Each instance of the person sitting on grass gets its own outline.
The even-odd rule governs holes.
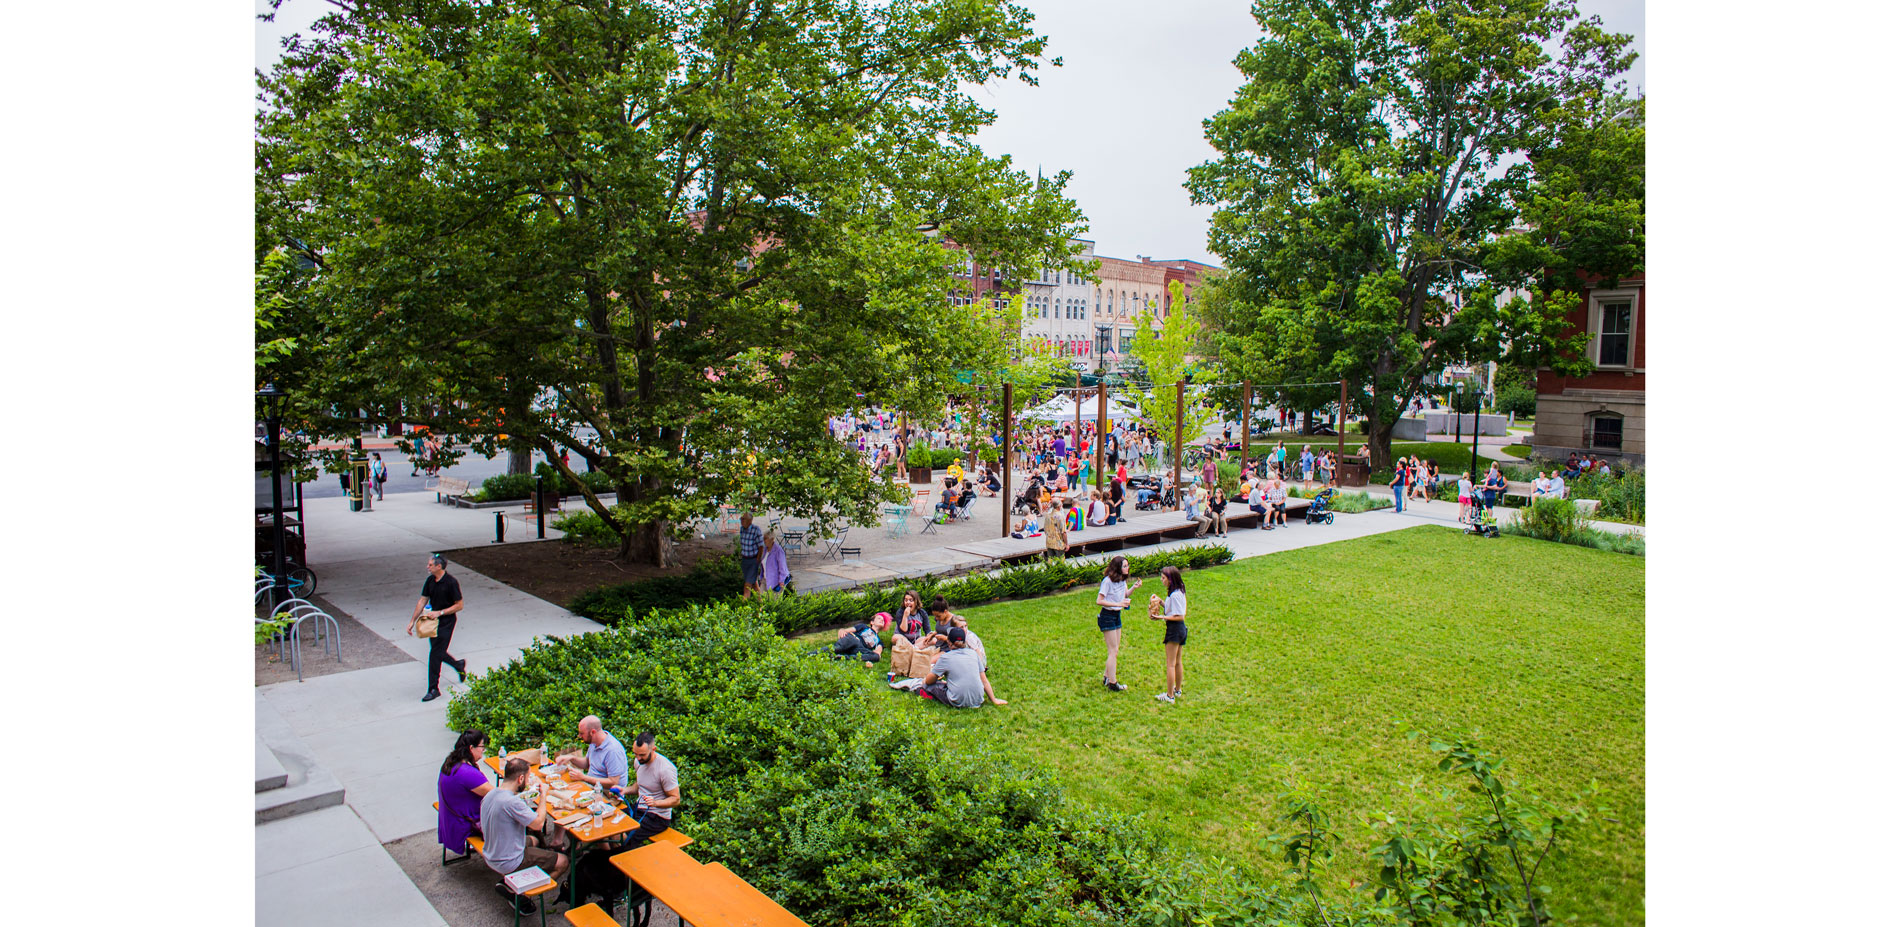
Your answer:
[[[887,612],[879,612],[868,621],[861,621],[849,628],[840,629],[833,647],[833,654],[843,657],[856,657],[867,665],[875,665],[881,661],[883,648],[881,633],[890,625],[891,617]]]
[[[998,698],[995,694],[988,673],[987,653],[982,642],[975,632],[969,628],[967,620],[959,615],[951,615],[953,625],[964,632],[966,646],[977,655],[982,667],[981,677],[985,695],[991,703],[999,706],[1008,705],[1007,701]]]
[[[967,634],[964,629],[952,627],[946,635],[949,649],[937,659],[917,690],[920,696],[955,708],[974,708],[982,705],[986,697],[981,657],[967,647]]]

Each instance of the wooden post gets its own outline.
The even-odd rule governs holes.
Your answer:
[[[1069,443],[1072,449],[1081,439],[1080,421],[1081,399],[1080,375],[1078,370],[1075,375],[1076,383],[1074,392],[1075,406],[1074,430],[1073,441]]]
[[[1010,536],[1011,496],[1011,477],[1012,463],[1011,454],[1013,446],[1011,404],[1013,396],[1011,383],[1005,382],[1003,386],[1003,395],[1001,412],[1003,444],[999,457],[1002,468],[1002,494],[1001,498],[1002,528],[1000,537],[1006,538]]]
[[[1337,459],[1342,462],[1345,455],[1343,450],[1347,411],[1347,382],[1342,375],[1340,398],[1339,413],[1337,417],[1336,432]]]
[[[1173,465],[1173,483],[1176,493],[1175,507],[1178,511],[1182,507],[1183,495],[1180,474],[1182,451],[1185,382],[1178,379],[1175,425]]]
[[[1243,463],[1250,458],[1251,408],[1251,381],[1243,381],[1243,397],[1241,415],[1243,437],[1242,442],[1242,459]]]
[[[1105,463],[1105,437],[1107,433],[1106,385],[1098,381],[1098,428],[1094,445],[1095,489],[1100,490],[1104,487],[1103,471]]]

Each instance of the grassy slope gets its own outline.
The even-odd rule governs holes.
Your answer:
[[[1126,694],[1101,688],[1102,645],[1094,624],[1093,590],[966,610],[992,656],[992,681],[1010,706],[944,714],[953,731],[1018,744],[1025,755],[1061,770],[1075,797],[1100,806],[1148,812],[1166,833],[1264,874],[1278,870],[1257,848],[1289,773],[1317,792],[1347,842],[1334,867],[1340,879],[1364,879],[1369,814],[1446,807],[1435,755],[1402,736],[1394,721],[1444,735],[1475,729],[1526,783],[1554,799],[1597,779],[1611,816],[1549,872],[1558,914],[1594,924],[1632,924],[1644,919],[1644,565],[1638,558],[1517,538],[1479,540],[1442,527],[1421,528],[1275,555],[1191,574],[1187,693],[1180,706],[1164,706],[1152,698],[1162,688],[1160,628],[1141,614],[1131,614],[1120,658]],[[1151,580],[1137,598],[1161,588]]]

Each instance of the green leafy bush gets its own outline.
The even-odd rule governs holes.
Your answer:
[[[1645,524],[1646,508],[1646,476],[1641,468],[1611,473],[1589,472],[1567,482],[1568,494],[1573,498],[1596,499],[1599,505],[1593,517],[1598,520],[1615,521],[1638,525]]]
[[[998,450],[994,445],[988,444],[983,444],[979,450],[979,459],[983,462],[993,464],[997,463],[1000,459],[1000,454]]]
[[[952,607],[961,608],[1001,599],[1046,594],[1100,581],[1102,565],[1055,558],[1002,569],[997,575],[973,574],[947,580],[930,577],[916,581],[802,595],[739,598],[740,576],[736,558],[726,557],[705,561],[689,573],[606,587],[578,595],[567,608],[604,625],[616,626],[639,619],[653,611],[721,600],[787,637],[813,629],[843,626],[880,611],[900,612],[904,588],[917,588],[927,601],[941,593]],[[1198,545],[1127,558],[1132,575],[1149,576],[1169,565],[1188,570],[1229,562],[1233,551],[1218,545]]]
[[[1335,498],[1330,510],[1339,513],[1354,514],[1394,507],[1389,493],[1384,495],[1368,492],[1339,491]],[[1286,490],[1290,498],[1314,498],[1323,490],[1308,490],[1302,487],[1290,487]]]
[[[1508,384],[1499,386],[1496,392],[1496,409],[1499,414],[1514,414],[1519,417],[1535,416],[1538,399],[1534,390],[1520,385]]]
[[[1582,533],[1588,526],[1582,511],[1569,499],[1540,498],[1524,509],[1513,524],[1517,531],[1512,532],[1535,538],[1563,543],[1577,543]]]
[[[905,459],[907,465],[913,467],[921,467],[931,465],[933,458],[931,449],[922,442],[918,441],[912,443],[907,449]]]
[[[589,509],[582,508],[563,514],[552,523],[552,527],[563,532],[565,541],[589,547],[616,548],[620,545],[620,539],[599,515]],[[619,519],[626,510],[617,504],[610,509]]]
[[[603,587],[585,592],[574,597],[567,606],[570,611],[604,624],[617,624],[630,616],[636,618],[659,609],[668,609],[735,596],[740,588],[742,575],[736,556],[719,556],[703,559],[689,572]]]
[[[532,495],[535,484],[535,474],[504,474],[493,475],[484,480],[482,486],[482,501],[501,501],[528,500]],[[576,490],[550,465],[544,463],[536,466],[536,473],[541,476],[543,489],[552,491],[557,490],[564,495],[576,494]],[[611,481],[603,471],[588,471],[576,474],[596,494],[614,492]]]

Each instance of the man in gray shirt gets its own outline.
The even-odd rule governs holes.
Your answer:
[[[483,796],[480,809],[485,861],[492,870],[505,875],[530,866],[539,866],[557,883],[568,868],[568,857],[543,846],[541,832],[548,820],[546,790],[537,796],[537,804],[532,810],[521,794],[527,786],[530,764],[518,757],[507,760],[499,785]],[[513,902],[520,913],[533,914],[536,909],[531,899],[515,896],[501,883],[496,883],[496,891]]]
[[[616,786],[624,792],[628,783],[628,764],[626,751],[617,738],[605,731],[598,716],[589,715],[580,720],[578,727],[578,736],[588,746],[584,756],[579,753],[566,754],[556,758],[554,762],[563,763],[578,771],[573,777],[601,787]]]
[[[671,827],[675,809],[681,801],[677,769],[671,761],[656,751],[655,744],[656,736],[648,730],[636,735],[633,752],[637,761],[635,802],[631,811],[640,818],[638,826],[631,836],[636,839],[649,838]]]
[[[918,691],[920,695],[957,708],[972,708],[980,706],[985,699],[982,660],[975,651],[969,650],[965,628],[952,627],[944,634],[949,650],[938,658]]]

